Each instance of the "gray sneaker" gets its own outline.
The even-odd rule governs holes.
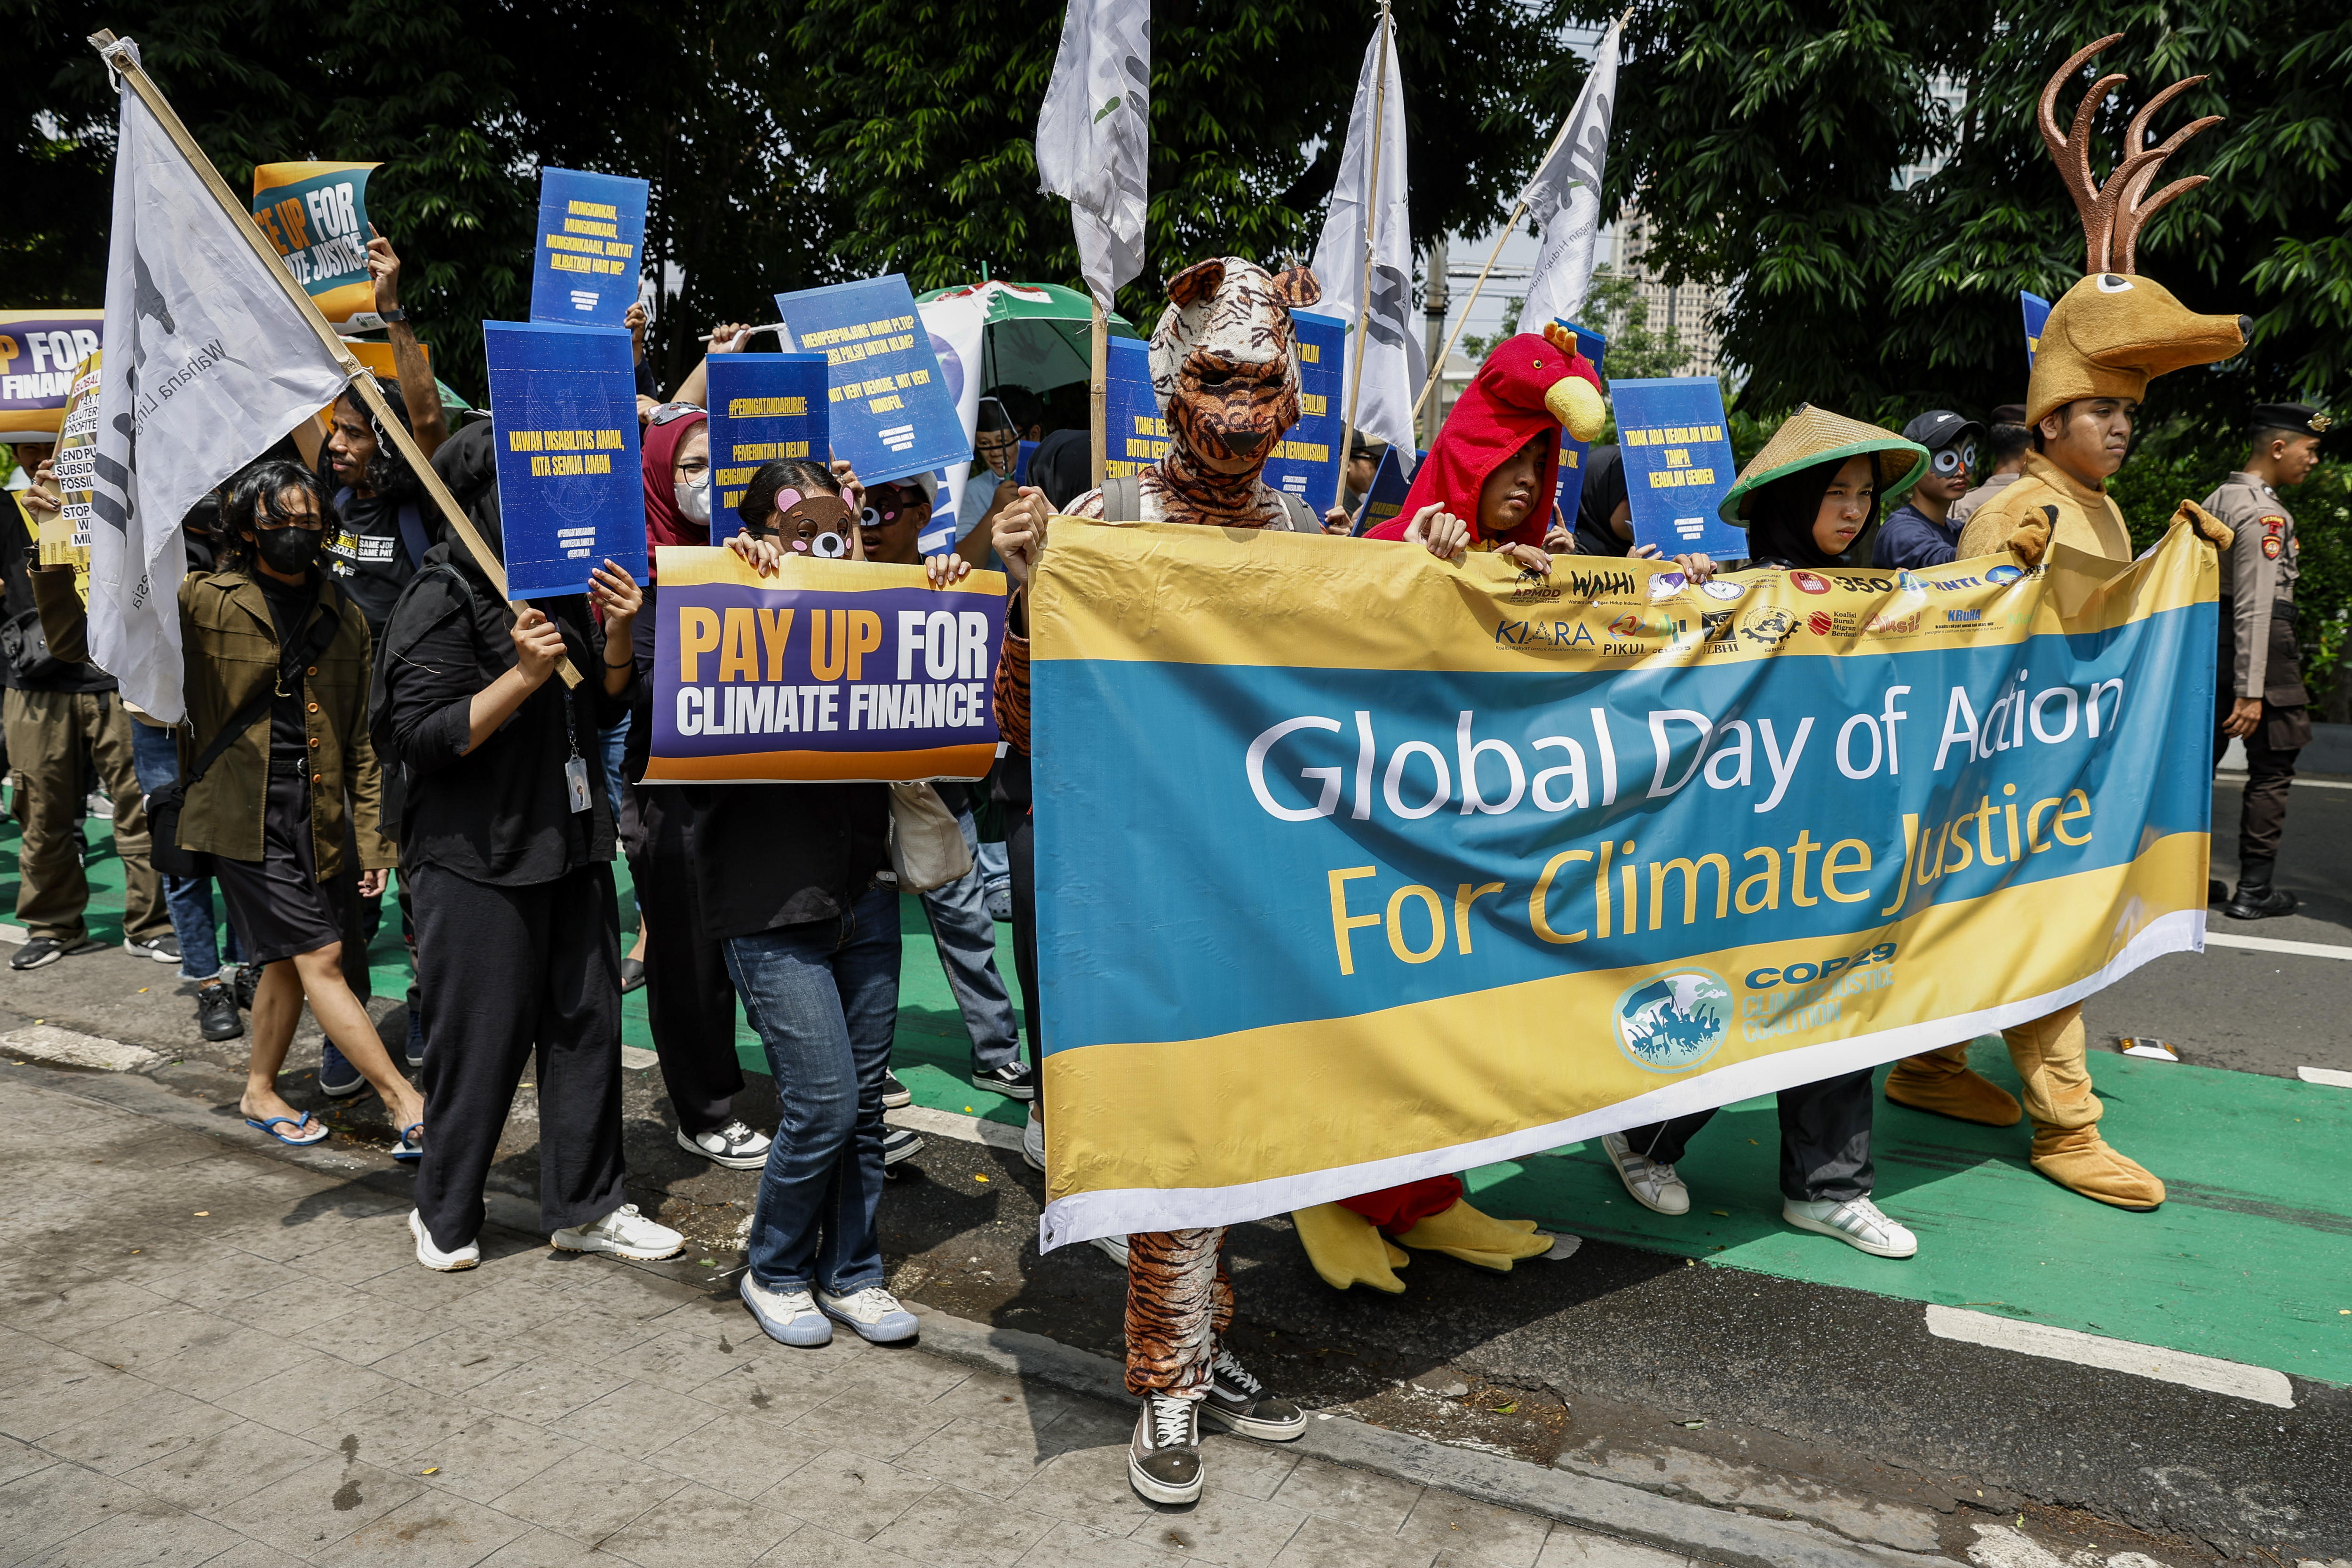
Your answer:
[[[1150,1501],[1170,1504],[1196,1502],[1202,1491],[1203,1475],[1199,1443],[1200,1401],[1155,1393],[1146,1395],[1130,1443],[1129,1472],[1132,1489]]]
[[[1274,1397],[1221,1343],[1213,1360],[1213,1378],[1209,1393],[1200,1404],[1201,1417],[1241,1435],[1276,1442],[1296,1440],[1304,1433],[1307,1417],[1294,1403]]]

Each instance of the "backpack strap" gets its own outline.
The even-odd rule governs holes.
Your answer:
[[[282,654],[277,679],[259,690],[230,716],[215,738],[191,765],[180,782],[184,792],[193,788],[226,751],[267,711],[279,689],[301,689],[304,668],[332,643],[341,627],[340,612],[319,617],[305,637]],[[319,608],[319,598],[315,595],[304,609],[306,617]]]
[[[1304,533],[1318,533],[1322,531],[1321,524],[1305,500],[1286,491],[1276,489],[1275,493],[1283,506],[1290,531]]]
[[[409,564],[412,572],[422,568],[425,552],[432,546],[423,523],[420,508],[415,502],[404,502],[397,510],[397,522],[401,538],[409,556]]]

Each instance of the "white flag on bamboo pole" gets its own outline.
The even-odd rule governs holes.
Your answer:
[[[1391,28],[1378,27],[1365,55],[1337,180],[1311,267],[1323,290],[1318,311],[1343,319],[1349,327],[1342,387],[1355,405],[1354,428],[1365,437],[1416,449],[1413,402],[1425,372],[1425,353],[1411,325],[1414,262],[1411,234],[1401,73]],[[1366,302],[1367,211],[1370,214],[1369,314]],[[1360,393],[1357,381],[1360,353],[1362,365]]]
[[[1600,200],[1620,58],[1621,24],[1612,22],[1603,36],[1587,79],[1551,152],[1525,189],[1522,199],[1541,231],[1541,243],[1516,331],[1538,333],[1553,319],[1573,320],[1583,306],[1591,276],[1600,216]]]
[[[184,715],[178,588],[185,569],[181,521],[198,500],[340,395],[348,378],[239,225],[252,220],[228,209],[128,82],[120,80],[119,130],[107,281],[99,438],[94,462],[88,639],[93,661],[117,678],[124,699],[168,723]],[[135,46],[125,40],[112,47],[137,62]]]
[[[1084,279],[1108,313],[1115,290],[1142,271],[1147,204],[1150,63],[1149,0],[1068,0],[1058,51],[1036,130],[1035,151],[1042,192],[1068,198]]]

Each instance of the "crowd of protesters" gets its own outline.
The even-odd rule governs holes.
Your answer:
[[[890,1070],[903,952],[887,785],[856,783],[638,787],[648,749],[657,574],[643,586],[608,560],[583,594],[510,606],[367,402],[354,393],[236,475],[188,516],[181,611],[188,721],[176,731],[127,708],[85,651],[71,569],[36,563],[42,488],[17,492],[0,650],[19,864],[17,971],[90,949],[79,821],[93,779],[110,803],[128,951],[180,966],[206,1039],[251,1036],[241,1113],[259,1135],[307,1146],[330,1131],[278,1088],[304,1005],[324,1032],[318,1084],[331,1098],[376,1092],[416,1178],[411,1225],[419,1262],[446,1271],[478,1263],[486,1177],[525,1075],[536,1084],[542,1223],[556,1247],[651,1260],[677,1254],[684,1238],[627,1201],[622,1133],[621,997],[640,983],[681,1150],[725,1168],[761,1172],[742,1296],[764,1331],[789,1345],[824,1344],[838,1323],[876,1342],[911,1338],[916,1321],[887,1289],[877,1222],[886,1168],[922,1147],[884,1113],[911,1098]],[[947,546],[922,555],[940,487],[927,475],[863,482],[842,463],[772,460],[750,475],[727,546],[760,574],[830,535],[849,560],[921,567],[938,589],[992,563],[1022,591],[1044,545],[1044,520],[1092,488],[1087,431],[1050,428],[1033,392],[1005,385],[982,400],[973,468]],[[2009,406],[1986,425],[1931,409],[1897,434],[1843,421],[1835,442],[1760,455],[1741,481],[1754,564],[1919,570],[1956,559],[1965,520],[2068,435]],[[973,864],[919,901],[971,1037],[970,1082],[1032,1107],[1024,1151],[1044,1168],[1034,1054],[1039,995],[1029,762],[1017,739],[986,781],[938,785]],[[1489,548],[1536,573],[1559,553],[1639,557],[1618,448],[1590,451],[1573,518],[1551,516],[1558,430],[1549,425],[1498,448],[1437,500],[1370,531],[1449,559]],[[1871,1204],[1869,1073],[1783,1092],[1781,1183],[1790,1221],[1881,1257],[1908,1257],[1916,1238]],[[635,312],[647,553],[713,539],[704,366],[664,398],[644,365],[642,311]],[[493,552],[502,535],[489,423],[446,406],[409,324],[396,323],[386,405]],[[1705,1114],[1605,1139],[1626,1189],[1654,1211],[1685,1214],[1690,1196],[1674,1167]],[[388,1050],[369,1012],[369,952],[395,868],[395,910],[411,961],[404,1047]],[[778,1086],[779,1124],[755,1128],[739,1110],[738,1002]],[[1323,519],[1329,532],[1357,531],[1382,451],[1351,451],[1346,504]],[[1282,1405],[1223,1362],[1205,1396],[1243,1400],[1240,1430]],[[380,306],[396,316],[400,263],[383,238],[369,247]],[[639,921],[628,953],[612,860],[627,858]],[[1021,1007],[995,963],[998,921],[1011,922]],[[709,352],[740,352],[752,330],[726,325]],[[49,452],[21,446],[18,465],[38,472]],[[2292,477],[2256,448],[2263,481]],[[1703,582],[1717,563],[1680,559]]]

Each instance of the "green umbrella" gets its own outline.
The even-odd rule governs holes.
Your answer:
[[[969,295],[986,301],[982,389],[1010,383],[1041,394],[1089,378],[1091,304],[1087,294],[1059,285],[992,280],[935,290],[918,296],[918,303]],[[1114,313],[1108,320],[1111,336],[1140,337],[1129,321]]]

